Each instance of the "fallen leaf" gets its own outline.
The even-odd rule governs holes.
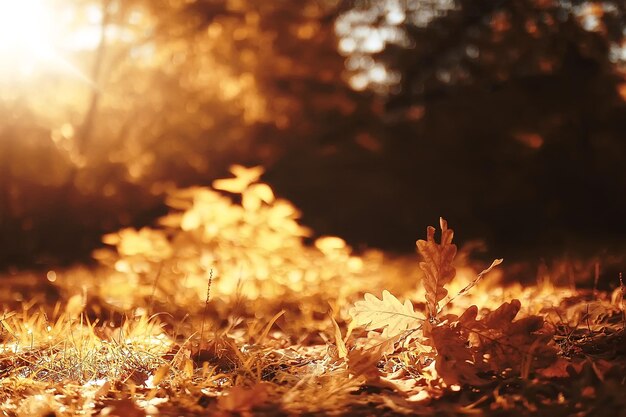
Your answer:
[[[435,368],[438,374],[448,385],[459,384],[463,384],[480,385],[486,381],[479,379],[476,374],[478,370],[474,362],[474,350],[467,346],[467,338],[460,327],[454,328],[446,324],[437,327],[433,327],[430,333],[434,346],[437,352]]]
[[[349,313],[352,318],[350,325],[351,328],[362,326],[369,330],[380,329],[384,329],[382,334],[384,338],[391,338],[409,329],[418,327],[424,319],[420,314],[416,313],[410,300],[406,300],[403,304],[393,295],[388,291],[384,289],[381,300],[369,293],[364,294],[364,300],[356,302],[354,306],[350,309]]]
[[[155,371],[152,377],[152,384],[153,386],[157,386],[160,382],[162,382],[165,377],[169,374],[170,368],[168,365],[162,365]]]

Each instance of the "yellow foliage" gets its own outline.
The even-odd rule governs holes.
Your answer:
[[[207,272],[213,269],[215,276],[214,286],[216,297],[223,299],[241,295],[251,299],[262,297],[275,298],[290,292],[321,290],[335,298],[350,291],[344,282],[352,281],[355,286],[366,286],[357,278],[366,272],[365,260],[350,254],[351,250],[341,238],[328,236],[316,240],[314,247],[306,246],[302,239],[310,235],[310,231],[298,223],[300,213],[290,202],[276,198],[270,185],[259,181],[264,169],[260,167],[248,168],[235,164],[230,170],[234,177],[214,181],[212,189],[200,187],[171,191],[167,201],[172,211],[159,221],[162,228],[125,229],[117,233],[106,235],[102,242],[115,247],[115,252],[97,252],[97,258],[105,265],[124,274],[134,296],[173,301],[178,305],[198,306],[205,294]],[[108,300],[114,299],[112,290],[102,286],[98,291]],[[369,267],[379,268],[380,263],[370,261]],[[229,194],[240,198],[230,199]]]

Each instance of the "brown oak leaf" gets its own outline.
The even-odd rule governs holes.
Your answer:
[[[524,374],[529,372],[531,365],[538,365],[544,362],[552,362],[555,358],[554,349],[546,344],[553,334],[544,327],[544,319],[539,316],[529,316],[514,321],[521,307],[519,300],[515,299],[510,302],[505,302],[495,310],[487,314],[480,320],[464,325],[470,332],[469,340],[472,346],[476,348],[477,355],[482,361],[482,367],[489,370],[496,371],[511,368]]]
[[[432,328],[430,335],[437,353],[435,361],[435,368],[440,378],[450,385],[455,384],[462,384],[479,385],[485,382],[477,376],[477,370],[474,361],[474,351],[471,347],[467,346],[467,335],[464,335],[461,327],[453,327],[446,324]]]
[[[456,275],[456,269],[452,266],[452,262],[456,254],[457,248],[452,242],[454,233],[452,229],[448,229],[446,221],[440,217],[441,237],[441,243],[435,242],[435,228],[431,226],[427,227],[427,240],[418,240],[416,244],[419,252],[424,259],[419,265],[424,274],[424,285],[426,292],[426,296],[428,315],[430,319],[436,318],[439,308],[439,301],[445,298],[448,293],[444,286],[450,282]]]
[[[460,317],[449,315],[442,317],[441,323],[428,329],[432,343],[436,350],[436,369],[440,377],[448,384],[466,384],[478,385],[487,381],[478,377],[481,372],[499,372],[508,368],[527,376],[532,367],[546,366],[555,359],[554,349],[546,343],[551,337],[551,333],[544,329],[544,320],[538,316],[530,316],[514,321],[521,307],[519,300],[513,300],[509,303],[504,303],[494,311],[487,313],[482,319],[477,320],[478,310],[476,306],[469,307]]]

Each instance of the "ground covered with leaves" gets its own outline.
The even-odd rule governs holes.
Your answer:
[[[506,284],[507,265],[498,258],[483,271],[453,244],[453,232],[444,219],[417,242],[415,258],[396,258],[374,250],[356,254],[338,237],[323,237],[309,243],[310,232],[298,223],[298,211],[287,201],[276,199],[269,185],[261,182],[262,168],[232,167],[233,178],[215,181],[212,188],[171,189],[168,203],[172,211],[152,228],[126,229],[102,238],[108,248],[93,253],[100,266],[6,275],[0,301],[4,304],[0,351],[0,410],[4,416],[291,415],[453,415],[626,416],[626,362],[624,284],[617,276],[613,291],[586,290],[544,279],[532,285]]]

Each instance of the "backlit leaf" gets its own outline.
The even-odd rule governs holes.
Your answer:
[[[426,292],[426,297],[428,313],[430,318],[436,317],[439,309],[439,301],[445,298],[448,292],[444,287],[447,284],[453,279],[456,274],[456,269],[452,266],[452,262],[456,254],[457,247],[452,242],[454,233],[452,229],[448,229],[446,221],[440,217],[441,237],[441,243],[435,242],[435,228],[429,226],[427,229],[427,241],[419,240],[416,242],[418,250],[424,260],[419,265],[424,273],[424,285]]]
[[[366,293],[363,301],[357,301],[349,313],[352,318],[351,328],[361,326],[371,330],[384,328],[383,337],[393,337],[409,329],[418,327],[423,319],[423,316],[415,312],[412,303],[408,299],[403,304],[393,295],[385,289],[382,294],[382,299],[379,299],[372,294]]]

